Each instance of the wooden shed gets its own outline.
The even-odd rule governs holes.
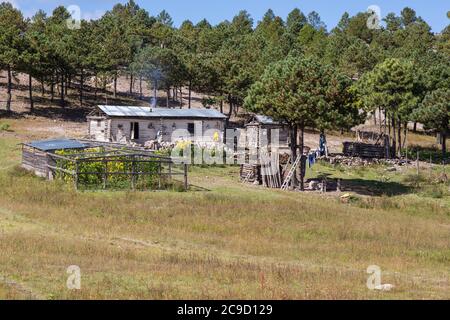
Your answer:
[[[35,141],[22,144],[22,167],[34,173],[38,176],[47,178],[51,178],[49,175],[49,170],[48,166],[54,166],[56,161],[47,154],[52,153],[58,150],[69,150],[84,149],[88,147],[88,145],[72,139],[58,139],[56,140],[51,140]]]
[[[289,144],[289,131],[287,127],[280,123],[275,121],[271,118],[263,115],[255,115],[245,126],[245,139],[240,139],[239,146],[245,145],[246,154],[246,158],[257,159],[256,163],[247,163],[241,164],[240,177],[245,182],[250,182],[262,184],[271,187],[281,187],[281,177],[279,173],[275,174],[273,169],[277,167],[281,168],[279,158],[274,161],[268,156],[273,153],[280,155],[290,153]]]
[[[255,115],[250,122],[245,125],[246,131],[246,135],[247,139],[246,146],[248,148],[260,148],[260,141],[265,138],[270,143],[275,137],[275,130],[278,130],[279,142],[278,144],[280,148],[288,148],[289,140],[289,131],[287,127],[275,121],[271,118],[263,115]],[[262,137],[262,135],[267,135],[266,137]]]

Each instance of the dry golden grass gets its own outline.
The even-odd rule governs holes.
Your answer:
[[[450,298],[450,214],[448,198],[438,199],[411,194],[389,197],[365,197],[363,203],[341,204],[336,196],[279,192],[241,185],[237,179],[237,168],[192,169],[191,183],[211,190],[184,193],[166,192],[148,193],[118,192],[78,193],[60,182],[48,182],[26,174],[14,167],[20,160],[20,151],[16,135],[0,134],[0,276],[12,280],[21,288],[29,288],[28,294],[0,281],[0,298],[12,299],[35,298],[60,299],[208,299],[395,299]],[[382,282],[396,285],[393,291],[384,293],[369,291],[366,286],[368,265],[380,265],[383,272]],[[79,265],[82,273],[81,291],[71,291],[66,288],[66,268],[71,265]]]

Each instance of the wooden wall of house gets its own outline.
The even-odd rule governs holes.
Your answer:
[[[174,132],[181,129],[187,132],[189,123],[193,123],[197,128],[203,130],[203,142],[213,142],[215,133],[219,133],[219,141],[223,141],[224,131],[224,120],[214,120],[216,119],[206,120],[172,119],[157,119],[151,120],[123,118],[112,118],[110,125],[110,137],[112,142],[123,142],[130,141],[131,135],[131,123],[135,122],[139,123],[139,139],[132,141],[142,144],[148,141],[155,140],[157,139],[157,133],[160,129],[163,133],[163,142],[172,142],[172,136]],[[179,140],[183,137],[185,141],[193,139],[185,134],[181,135],[176,135],[174,140]]]
[[[88,126],[88,131],[89,137],[94,139],[98,141],[108,142],[109,140],[109,136],[110,120],[106,118],[94,117],[88,119],[89,123]]]

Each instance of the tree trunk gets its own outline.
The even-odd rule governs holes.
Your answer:
[[[142,101],[143,96],[143,92],[142,81],[142,76],[140,76],[139,81],[139,96]]]
[[[193,81],[189,80],[189,87],[188,91],[189,89],[188,100],[188,108],[191,109],[191,105],[192,91],[192,82]]]
[[[393,130],[392,139],[393,139],[392,146],[392,152],[395,158],[397,148],[396,137],[396,124],[395,117],[392,117],[392,132]]]
[[[382,123],[382,109],[383,108],[379,107],[379,118],[380,132],[380,136],[383,131]]]
[[[183,107],[183,89],[181,85],[180,87],[180,109],[184,108]]]
[[[130,76],[130,88],[129,92],[130,90],[130,95],[133,95],[133,92],[134,78],[132,74]]]
[[[415,134],[417,131],[417,122],[414,122],[413,131]]]
[[[401,135],[402,129],[401,122],[399,119],[397,123],[398,127],[397,129],[398,133],[398,157],[401,158],[402,143],[402,139]]]
[[[443,131],[441,134],[442,144],[442,152],[443,160],[443,164],[446,164],[446,146],[447,132]]]
[[[11,95],[12,87],[12,79],[11,68],[8,64],[7,71],[7,97],[6,112],[9,113],[11,112],[11,107],[12,93]]]
[[[94,77],[95,81],[94,79],[94,96],[95,100],[97,100],[98,82],[97,74],[95,74]]]
[[[83,94],[84,78],[84,72],[85,71],[81,70],[80,77],[80,87],[79,91],[80,107],[84,106],[83,105]]]
[[[52,75],[51,80],[51,84],[50,88],[51,94],[51,101],[53,104],[54,100],[54,75]]]
[[[391,130],[392,119],[389,116],[388,114],[386,120],[386,121],[388,125],[388,134],[391,140],[392,137]]]
[[[220,104],[220,112],[223,113],[223,108],[224,104],[223,101],[224,103],[223,99],[221,99]]]
[[[65,103],[64,86],[65,86],[64,79],[64,74],[62,73],[60,78],[61,82],[60,95],[60,99],[61,107],[64,108],[65,108]]]
[[[302,157],[304,156],[304,135],[305,127],[303,124],[300,126],[299,143],[299,147],[300,153],[299,151],[300,157]],[[304,173],[306,168],[304,168],[305,163],[302,160],[300,163],[300,190],[303,191],[304,191],[304,181],[305,177],[303,173],[303,171]]]
[[[45,94],[45,92],[44,79],[41,79],[40,83],[41,81],[41,91],[43,97]]]
[[[170,92],[170,88],[169,88],[165,91],[167,92],[166,96],[167,95],[166,103],[166,107],[169,108],[170,104],[170,96],[171,96]]]
[[[228,121],[231,118],[233,110],[233,103],[231,95],[228,95],[229,108],[229,112],[227,116]]]
[[[297,126],[293,125],[290,129],[290,139],[291,159],[291,163],[292,165],[296,162],[297,158]],[[297,170],[295,170],[291,181],[291,185],[294,189],[298,184],[297,177]]]
[[[115,75],[114,78],[114,88],[113,97],[116,98],[117,96],[117,75]]]
[[[404,125],[404,126],[403,130],[404,128],[403,141],[402,148],[406,148],[407,140],[408,127],[408,123],[406,122]]]
[[[384,124],[384,138],[385,152],[385,156],[386,158],[390,158],[390,139],[388,135],[387,128],[387,114],[385,110],[384,111],[384,117],[385,115]],[[381,131],[381,127],[380,125],[380,129]]]
[[[33,92],[32,79],[32,77],[30,73],[29,75],[29,92],[30,108],[30,112],[33,112],[34,110]]]
[[[68,94],[68,88],[70,87],[71,79],[71,75],[69,74],[70,75],[65,75],[65,86],[64,88],[66,97]]]

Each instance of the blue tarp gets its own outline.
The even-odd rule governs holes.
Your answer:
[[[88,146],[78,141],[69,139],[57,139],[55,140],[48,140],[34,141],[24,145],[26,145],[43,151],[49,151],[67,149],[78,149],[87,148]]]

